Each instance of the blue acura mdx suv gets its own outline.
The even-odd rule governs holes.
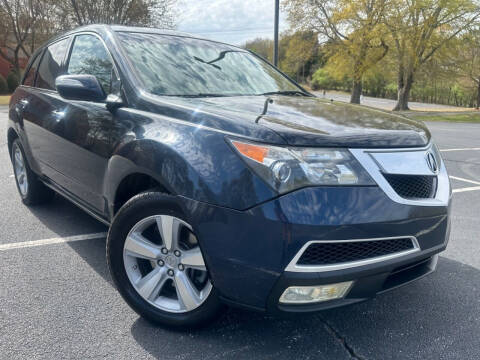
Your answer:
[[[439,252],[446,248],[449,236],[451,189],[445,165],[424,124],[369,108],[318,99],[261,58],[243,49],[181,33],[144,28],[92,25],[63,34],[45,44],[32,56],[21,84],[10,99],[8,142],[18,190],[26,206],[48,202],[56,192],[110,227],[107,242],[107,260],[115,286],[128,304],[146,319],[172,326],[193,326],[207,321],[217,314],[224,303],[272,313],[313,311],[356,303],[434,272]]]

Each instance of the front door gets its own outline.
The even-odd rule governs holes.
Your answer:
[[[41,131],[45,135],[37,147],[40,161],[44,164],[44,173],[53,181],[76,198],[79,202],[84,203],[100,214],[104,213],[106,209],[103,193],[103,182],[108,163],[117,142],[128,129],[106,107],[105,103],[99,102],[65,100],[55,91],[40,90],[41,94],[37,98],[37,106],[43,109],[40,118]],[[80,34],[75,36],[72,42],[70,54],[65,62],[63,73],[70,74],[87,74],[96,76],[103,88],[106,94],[119,91],[117,77],[111,57],[100,38],[92,34]],[[42,73],[40,67],[37,79],[37,86],[42,85],[41,80]]]

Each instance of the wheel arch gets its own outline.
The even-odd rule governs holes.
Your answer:
[[[133,197],[145,191],[154,189],[159,192],[166,194],[171,194],[169,190],[156,178],[144,172],[136,171],[138,172],[133,172],[121,178],[116,186],[114,193],[110,196],[109,207],[111,217],[113,217],[126,202]]]
[[[19,138],[18,134],[17,133],[14,129],[10,127],[7,132],[7,137],[8,149],[10,157],[11,157],[11,151],[13,143],[15,140],[15,139]]]
[[[109,161],[103,182],[103,192],[106,202],[108,217],[113,218],[122,205],[132,197],[141,192],[151,189],[157,188],[159,192],[170,195],[189,195],[188,190],[192,190],[194,181],[199,179],[199,175],[192,169],[187,160],[171,147],[149,139],[141,139],[126,143],[118,149]]]

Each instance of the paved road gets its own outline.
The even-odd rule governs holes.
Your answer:
[[[433,104],[414,102],[409,102],[409,106],[411,110],[422,111],[440,112],[463,111],[471,110],[473,109],[437,104]],[[392,110],[396,104],[395,100],[380,98],[370,97],[366,96],[362,96],[361,104],[384,110]],[[322,91],[314,91],[315,94],[321,98],[332,99],[337,101],[348,102],[350,101],[350,94],[336,91],[328,92],[324,96]]]
[[[455,187],[452,238],[448,249],[442,256],[436,273],[409,286],[394,291],[362,304],[313,315],[301,315],[279,319],[242,311],[231,309],[208,328],[189,332],[178,332],[150,325],[130,310],[113,288],[105,265],[104,238],[0,251],[0,359],[62,359],[66,358],[157,359],[421,359],[479,359],[480,354],[480,225],[478,218],[480,207],[480,190],[458,192],[458,189],[479,186],[471,182],[452,180]],[[5,140],[0,139],[0,245],[107,231],[105,227],[58,197],[52,205],[30,209],[22,206],[16,191]],[[436,123],[429,125],[441,149],[480,148],[480,125]],[[451,175],[480,183],[480,150],[456,150],[443,153]],[[0,135],[5,133],[5,109],[0,109]]]

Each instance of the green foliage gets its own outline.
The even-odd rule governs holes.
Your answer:
[[[383,72],[377,71],[371,71],[373,70],[367,72],[364,76],[363,83],[364,94],[375,97],[385,97],[386,92],[385,89],[388,83],[388,80]]]
[[[269,39],[257,38],[255,39],[247,42],[243,47],[249,50],[252,51],[263,58],[271,62],[273,61],[273,40]]]
[[[434,114],[430,114],[426,115],[419,113],[409,117],[417,120],[424,121],[438,121],[457,122],[461,122],[480,123],[480,114],[476,113],[452,113]]]
[[[313,90],[337,90],[343,88],[344,84],[336,79],[326,68],[320,68],[313,74],[311,84]]]
[[[19,79],[19,75],[15,72],[10,72],[7,77],[8,91],[11,93],[13,93],[18,86],[20,81]]]
[[[283,71],[291,77],[296,79],[297,81],[304,82],[309,75],[312,67],[315,61],[315,55],[317,54],[318,40],[317,35],[312,32],[297,32],[285,39],[288,41],[284,57],[280,63],[280,66]]]
[[[292,27],[298,31],[314,31],[319,36],[327,41],[325,48],[329,56],[328,63],[333,71],[339,73],[334,76],[340,78],[346,75],[351,79],[353,91],[352,102],[358,103],[362,88],[362,83],[365,73],[385,57],[388,51],[388,46],[386,42],[387,30],[384,24],[387,10],[390,0],[327,0],[323,1],[309,0],[284,0],[284,6],[288,13],[288,19]],[[297,51],[297,56],[305,54],[305,51]]]
[[[392,81],[387,84],[386,85],[384,90],[385,92],[385,97],[388,98],[395,99],[397,95],[398,87],[397,83],[394,81]]]
[[[5,79],[1,74],[0,76],[0,95],[8,93],[8,85]]]
[[[321,71],[315,79],[313,86],[336,87],[345,90],[353,87],[343,82],[348,77],[354,84],[358,95],[358,85],[363,85],[363,94],[399,99],[397,110],[406,110],[409,98],[414,101],[439,102],[456,105],[470,106],[480,102],[480,94],[476,95],[480,86],[480,52],[478,44],[480,39],[480,8],[476,0],[282,0],[293,30],[300,32],[316,31],[320,39],[319,52],[325,55],[320,67],[327,63],[325,69],[329,75],[341,83],[331,84]],[[304,52],[292,48],[289,57],[294,58],[293,52],[300,58]]]
[[[302,83],[307,82],[316,69],[325,63],[324,55],[320,47],[317,34],[313,32],[296,32],[291,34],[281,34],[279,42],[279,68],[295,80]],[[269,39],[257,38],[244,44],[244,48],[252,51],[268,61],[273,62],[273,40]]]

